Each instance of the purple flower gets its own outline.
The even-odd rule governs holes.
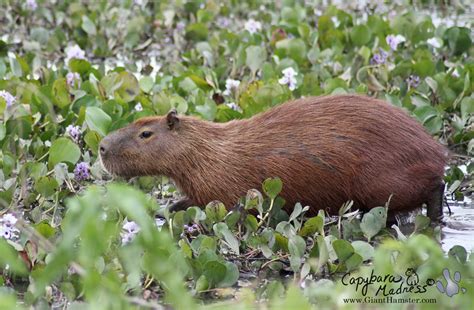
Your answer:
[[[26,0],[26,7],[30,10],[32,11],[37,9],[38,6],[36,0]]]
[[[223,28],[228,28],[230,26],[231,22],[231,20],[229,18],[220,16],[222,17],[218,17],[216,23],[218,27]]]
[[[155,221],[155,225],[160,229],[161,229],[162,225],[163,227],[166,222],[166,220],[162,218],[156,218]]]
[[[299,74],[291,67],[285,68],[287,69],[282,70],[283,77],[278,80],[279,83],[283,85],[287,85],[292,92],[295,88],[296,90],[296,81],[297,83],[295,76]]]
[[[192,224],[194,225],[185,225],[183,226],[185,231],[186,232],[190,234],[191,234],[196,231],[197,231],[199,226],[196,224]]]
[[[140,230],[140,228],[136,222],[132,221],[126,221],[124,225],[123,226],[123,230],[127,231],[126,232],[135,234],[139,232]]]
[[[137,103],[134,108],[137,112],[143,111],[143,107],[142,107],[141,103]]]
[[[133,221],[131,221],[125,220],[125,221],[122,227],[122,232],[120,233],[121,237],[122,244],[124,245],[132,241],[136,234],[140,231],[140,226],[139,228],[138,224]]]
[[[176,26],[176,30],[181,31],[183,31],[185,29],[186,25],[183,21],[181,21],[177,23]]]
[[[79,142],[81,135],[81,131],[79,126],[76,126],[70,125],[66,127],[66,134],[68,135],[77,143]]]
[[[90,177],[89,168],[89,164],[85,162],[80,162],[82,163],[77,164],[74,170],[74,174],[76,179],[79,181],[85,180],[89,178]]]
[[[85,54],[85,52],[76,44],[77,45],[67,47],[66,50],[66,54],[65,63],[68,64],[71,59],[86,59]]]
[[[6,214],[1,217],[0,218],[0,237],[2,237],[5,239],[14,239],[18,237],[19,233],[19,231],[15,226],[17,219],[14,215],[10,214]]]
[[[389,35],[386,37],[386,41],[387,43],[393,51],[397,50],[398,45],[401,43],[406,41],[406,39],[404,36],[398,35]]]
[[[225,84],[226,86],[226,90],[222,93],[225,95],[230,95],[237,90],[241,82],[239,80],[227,79]]]
[[[0,97],[2,97],[6,102],[7,107],[8,107],[12,106],[15,102],[16,101],[16,97],[15,97],[10,93],[4,90],[1,90],[0,93]]]
[[[375,53],[372,58],[370,62],[373,65],[380,65],[386,63],[387,57],[388,57],[388,53],[382,49],[380,47],[379,52],[380,53]]]
[[[419,86],[420,82],[420,77],[416,75],[410,75],[406,80],[410,88],[415,88]]]
[[[261,23],[252,19],[249,19],[245,24],[244,26],[247,31],[251,34],[252,34],[256,33],[262,29],[262,27]]]
[[[441,47],[443,42],[442,41],[442,40],[435,37],[429,39],[428,38],[427,43],[435,48],[439,48]]]
[[[18,221],[16,217],[13,215],[8,213],[8,214],[3,215],[0,221],[1,222],[5,225],[8,226],[14,226],[17,222]]]
[[[67,72],[66,79],[67,83],[70,87],[74,87],[77,80],[77,86],[81,85],[80,84],[81,78],[79,74],[80,73],[74,72],[69,72],[68,74]]]
[[[228,103],[226,103],[226,106],[235,111],[242,112],[242,110],[236,103],[232,102]]]

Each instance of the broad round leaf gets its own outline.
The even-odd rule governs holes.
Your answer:
[[[271,198],[271,199],[275,199],[277,195],[281,192],[283,186],[282,182],[280,178],[267,178],[263,183],[263,190],[267,196]]]
[[[73,164],[77,163],[81,155],[80,148],[73,142],[67,138],[59,138],[53,142],[50,149],[49,158],[49,166],[54,167],[58,163],[63,162],[67,162]]]
[[[111,117],[101,109],[97,107],[87,107],[85,115],[85,120],[89,128],[97,132],[103,136],[107,135],[110,126],[112,122]]]
[[[370,41],[371,37],[371,33],[368,27],[364,25],[359,25],[354,27],[353,27],[351,32],[350,35],[352,41],[355,45],[360,46],[367,44]]]

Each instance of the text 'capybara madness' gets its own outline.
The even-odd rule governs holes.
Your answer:
[[[187,198],[180,202],[182,206],[203,205],[217,199],[230,208],[251,188],[261,189],[262,181],[269,177],[280,177],[283,182],[282,196],[286,201],[286,209],[291,210],[296,202],[308,205],[312,214],[321,208],[335,214],[344,202],[353,199],[355,207],[364,210],[385,204],[392,194],[389,207],[393,211],[411,210],[433,202],[441,186],[446,158],[446,150],[424,130],[423,126],[400,109],[380,100],[358,95],[343,95],[326,97],[314,97],[296,100],[282,104],[249,119],[231,121],[226,123],[215,123],[188,116],[178,116],[174,110],[166,116],[149,117],[143,118],[105,137],[100,146],[100,153],[105,168],[113,174],[127,177],[147,175],[165,175],[171,177]]]

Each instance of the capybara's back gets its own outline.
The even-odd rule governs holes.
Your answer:
[[[170,115],[143,119],[105,138],[101,148],[105,165],[115,173],[125,175],[162,174],[170,176],[187,196],[184,206],[193,205],[204,205],[213,200],[220,200],[230,208],[251,188],[261,188],[262,181],[269,177],[280,177],[283,182],[282,196],[287,201],[286,208],[291,210],[296,202],[311,206],[311,214],[322,208],[335,214],[344,202],[352,199],[356,207],[365,210],[385,204],[391,195],[390,209],[398,211],[415,209],[433,200],[433,196],[441,187],[446,157],[444,148],[429,135],[420,124],[400,109],[380,100],[358,95],[304,98],[283,104],[246,120],[237,120],[222,124],[204,121],[193,117]],[[143,130],[151,130],[155,134],[144,141],[136,140]]]
[[[283,180],[283,196],[287,201],[291,209],[296,201],[311,206],[315,210],[323,208],[335,213],[346,200],[354,200],[356,206],[362,209],[368,209],[385,204],[391,195],[390,209],[399,211],[414,209],[431,200],[434,192],[441,187],[446,158],[444,148],[425,131],[423,126],[400,109],[383,101],[363,96],[348,95],[340,96],[300,99],[280,106],[248,120],[231,122],[225,128],[226,132],[223,136],[232,138],[234,145],[240,145],[243,150],[234,149],[238,162],[231,164],[236,168],[229,173],[242,175],[241,182],[245,179],[252,183],[241,188],[258,187],[263,177],[278,176]]]

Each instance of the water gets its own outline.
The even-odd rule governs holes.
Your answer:
[[[468,252],[474,252],[474,204],[472,199],[466,196],[463,202],[452,201],[448,200],[452,214],[450,216],[447,209],[444,214],[444,220],[446,224],[442,229],[442,247],[445,252],[449,251],[449,249],[455,245],[462,245]]]

